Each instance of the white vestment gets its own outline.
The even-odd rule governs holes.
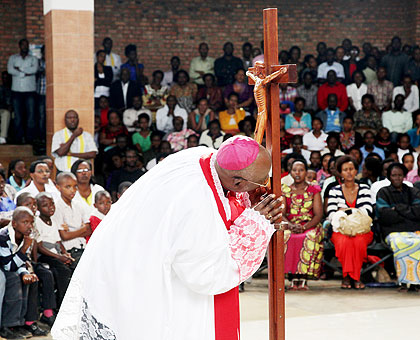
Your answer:
[[[247,202],[247,207],[228,231],[219,213],[215,198],[203,174],[199,161],[202,156],[217,151],[202,147],[182,151],[168,157],[134,183],[114,206],[94,232],[77,267],[52,330],[53,339],[62,340],[90,339],[123,340],[143,339],[154,340],[215,340],[214,295],[229,291],[254,273],[258,268],[264,257],[268,243],[274,231],[273,226],[261,215],[249,207],[248,194],[242,195]],[[211,161],[212,176],[226,215],[230,220],[230,208],[214,168],[215,154]]]

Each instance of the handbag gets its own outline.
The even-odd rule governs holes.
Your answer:
[[[337,229],[341,234],[348,236],[354,236],[358,235],[365,234],[371,231],[372,218],[363,211],[359,209],[355,208],[351,208],[343,211],[347,214],[339,219],[339,225]]]

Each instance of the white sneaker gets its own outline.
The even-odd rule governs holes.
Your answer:
[[[6,139],[4,137],[0,137],[0,144],[6,144]]]

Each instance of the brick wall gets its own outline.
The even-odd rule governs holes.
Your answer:
[[[124,46],[132,42],[138,46],[140,62],[144,62],[148,76],[155,69],[168,69],[170,57],[174,55],[180,56],[183,67],[187,68],[191,58],[197,54],[197,46],[202,41],[208,41],[211,55],[215,57],[222,55],[222,46],[224,42],[231,41],[235,44],[236,54],[240,54],[240,45],[247,40],[258,46],[262,36],[262,9],[274,5],[279,8],[280,42],[280,49],[287,48],[294,44],[301,46],[304,53],[314,53],[317,42],[321,40],[334,47],[346,37],[351,38],[354,44],[361,46],[363,41],[369,41],[383,49],[393,35],[400,35],[404,43],[420,43],[420,0],[302,0],[283,0],[276,3],[262,0],[232,0],[228,2],[220,0],[208,1],[188,0],[180,1],[170,0],[152,1],[130,0],[95,0],[95,47],[100,48],[103,37],[110,36],[114,41],[114,51],[120,54],[123,58]],[[4,69],[9,55],[16,52],[18,38],[25,35],[32,41],[39,43],[43,40],[42,0],[1,0],[0,5],[0,70]]]

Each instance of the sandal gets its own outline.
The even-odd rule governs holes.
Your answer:
[[[351,282],[349,277],[348,276],[344,278],[343,279],[341,285],[341,289],[349,289],[353,288],[351,286]]]
[[[292,279],[291,283],[289,287],[289,290],[294,291],[298,290],[298,288],[299,280],[297,279]]]
[[[306,282],[306,279],[302,279],[304,280],[301,280],[299,286],[298,285],[298,290],[307,291],[309,290],[309,288]]]
[[[361,290],[365,289],[365,287],[364,283],[363,283],[360,281],[354,281],[354,288],[357,290]]]

